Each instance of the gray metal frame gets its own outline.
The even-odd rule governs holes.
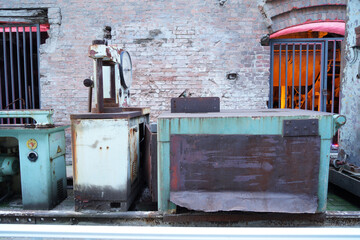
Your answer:
[[[277,46],[279,50],[279,63],[281,63],[281,58],[284,57],[289,61],[289,55],[292,56],[292,62],[295,63],[295,54],[291,54],[298,48],[300,52],[306,51],[306,61],[305,94],[309,94],[309,82],[313,88],[318,77],[320,81],[320,111],[326,112],[327,102],[327,94],[328,90],[331,91],[331,109],[329,112],[334,112],[335,77],[336,59],[336,50],[341,49],[336,45],[342,42],[344,38],[323,38],[319,39],[270,39],[270,59],[271,63],[270,68],[270,90],[268,108],[274,108],[274,64],[275,56],[274,58],[275,47]],[[295,64],[292,64],[292,78],[291,101],[291,106],[288,106],[285,102],[285,108],[296,108],[303,109],[314,110],[315,96],[315,91],[312,91],[312,105],[311,109],[307,108],[308,104],[308,100],[305,96],[305,106],[301,107],[301,84],[302,72],[295,73]],[[282,82],[285,81],[285,95],[288,96],[288,64],[284,66],[279,65],[279,87],[278,91],[279,95],[278,100],[278,108],[281,108],[281,90]],[[309,76],[308,66],[309,64],[309,58],[313,57],[313,69],[315,69],[316,49],[321,50],[321,68],[319,76],[315,76],[315,70],[313,70],[313,75]],[[295,74],[299,74],[299,106],[294,106],[294,80]],[[331,89],[328,88],[327,84],[328,72],[332,71],[332,84]],[[299,54],[299,69],[302,69],[302,54]],[[281,78],[282,69],[285,69],[285,79]],[[332,59],[332,69],[328,69],[328,64]],[[329,58],[328,53],[332,46],[332,54]],[[313,51],[313,56],[308,52]]]
[[[0,64],[0,72],[4,72],[0,76],[2,84],[0,84],[0,109],[41,109],[40,92],[40,60],[39,56],[40,36],[40,24],[3,24],[5,25],[0,25],[2,42],[0,47],[3,51],[2,57],[3,59],[3,64]],[[15,118],[11,121],[5,119],[1,119],[0,124],[4,123],[16,123]],[[36,54],[35,58],[32,56]]]

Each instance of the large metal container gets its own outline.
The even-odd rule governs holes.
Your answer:
[[[127,111],[122,113],[100,114],[77,114],[71,115],[73,167],[74,195],[75,195],[75,210],[89,209],[98,210],[107,210],[126,211],[130,206],[134,198],[138,192],[139,184],[139,175],[140,141],[145,135],[145,125],[148,121],[149,115],[149,109],[144,108],[143,111]]]
[[[269,110],[232,110],[208,113],[164,113],[158,117],[158,210],[163,211],[175,211],[176,205],[190,209],[209,212],[218,211],[245,211],[268,212],[306,213],[325,212],[326,206],[330,147],[332,137],[339,126],[345,122],[345,117],[327,113],[310,111],[285,109],[273,109]]]
[[[0,148],[7,148],[9,141],[14,138],[17,140],[16,148],[18,148],[18,157],[20,164],[21,187],[23,208],[28,209],[47,210],[52,208],[67,197],[66,186],[65,145],[65,133],[64,129],[68,126],[61,126],[55,127],[51,119],[53,112],[52,110],[14,110],[12,111],[0,111],[0,118],[32,118],[36,120],[37,124],[0,125]]]

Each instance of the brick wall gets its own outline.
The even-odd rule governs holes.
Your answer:
[[[88,47],[93,39],[102,39],[104,26],[111,26],[113,35],[112,44],[118,44],[129,51],[133,61],[134,79],[131,91],[133,105],[151,107],[151,115],[154,120],[162,111],[169,110],[170,98],[178,96],[184,89],[188,89],[195,96],[220,96],[222,108],[265,108],[268,92],[269,48],[260,46],[259,40],[267,31],[257,7],[256,1],[248,0],[228,0],[221,6],[218,0],[194,0],[140,1],[136,0],[120,1],[109,0],[105,1],[48,1],[7,1],[1,0],[1,8],[49,7],[50,37],[45,44],[41,46],[41,78],[42,90],[41,94],[42,108],[55,108],[54,120],[59,124],[70,124],[69,117],[71,113],[85,112],[87,108],[87,90],[81,82],[92,74],[92,61],[87,55]],[[225,77],[230,71],[238,74],[237,80],[229,80]],[[70,131],[67,134],[68,146],[70,142]]]
[[[102,39],[104,26],[111,26],[113,36],[112,43],[120,45],[130,52],[133,61],[134,81],[131,91],[133,106],[151,106],[151,116],[154,121],[161,112],[169,110],[170,98],[178,96],[183,90],[188,89],[195,96],[220,96],[222,108],[265,108],[268,97],[269,61],[269,48],[260,46],[259,39],[268,32],[262,14],[258,8],[258,1],[250,0],[226,0],[222,6],[218,0],[160,0],[156,1],[144,0],[130,0],[124,1],[106,0],[102,1],[88,0],[64,1],[46,0],[14,0],[10,1],[0,0],[1,8],[48,8],[49,21],[50,25],[49,38],[41,47],[41,95],[42,107],[55,109],[54,121],[58,124],[70,124],[69,114],[74,113],[85,112],[87,108],[87,90],[82,83],[83,79],[92,75],[92,61],[87,55],[88,47],[93,39]],[[229,81],[226,77],[228,73],[238,73],[237,79]],[[70,145],[70,130],[67,134],[68,147]]]
[[[284,28],[300,24],[311,21],[324,20],[345,20],[346,16],[346,6],[347,0],[258,0],[260,9],[266,22],[270,32],[275,32]]]

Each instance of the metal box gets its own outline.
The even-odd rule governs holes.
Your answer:
[[[330,147],[332,137],[339,126],[345,122],[345,117],[326,113],[301,110],[281,109],[271,109],[267,110],[231,110],[207,113],[164,113],[158,117],[158,207],[159,211],[176,211],[176,205],[190,209],[209,212],[220,211],[245,211],[268,212],[305,213],[325,212],[326,206]]]
[[[125,211],[129,208],[138,191],[139,183],[139,176],[140,140],[145,136],[145,124],[149,121],[148,109],[143,109],[148,112],[136,111],[129,111],[121,113],[99,114],[77,114],[71,115],[73,166],[73,174],[75,202],[75,211],[83,209]]]
[[[52,208],[65,199],[67,195],[66,188],[67,184],[66,179],[65,150],[65,133],[64,129],[68,126],[63,126],[55,127],[51,121],[52,110],[22,110],[17,111],[13,110],[11,111],[0,111],[0,118],[32,118],[36,120],[36,124],[10,125],[0,125],[0,146],[5,143],[1,139],[16,138],[18,147],[18,156],[20,164],[21,187],[23,208],[28,209],[47,210]]]

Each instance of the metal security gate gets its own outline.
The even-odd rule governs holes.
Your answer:
[[[0,99],[0,109],[6,110],[9,109],[40,109],[40,83],[39,60],[40,32],[40,24],[7,24],[5,25],[0,25]],[[8,119],[1,119],[1,124],[18,123],[22,122],[24,120]]]
[[[268,105],[269,108],[282,108],[303,109],[335,113],[339,112],[340,104],[339,100],[340,78],[341,43],[344,38],[324,38],[322,39],[273,39],[270,41],[271,51],[270,84],[270,95]]]

